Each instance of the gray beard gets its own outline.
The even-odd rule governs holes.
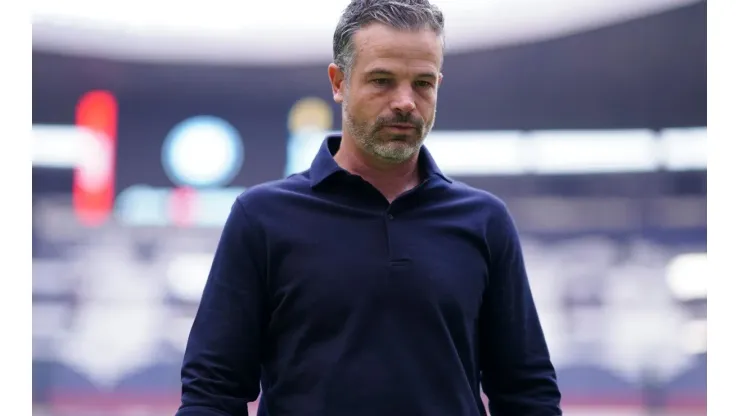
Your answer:
[[[432,128],[434,123],[434,119],[422,129],[420,137],[410,141],[405,137],[399,137],[399,140],[384,140],[377,136],[377,132],[370,125],[356,122],[349,114],[346,110],[346,105],[343,103],[342,108],[343,116],[350,134],[354,137],[360,147],[366,152],[382,160],[393,163],[402,163],[413,157],[420,149],[428,133]]]

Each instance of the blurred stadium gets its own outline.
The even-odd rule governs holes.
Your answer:
[[[307,168],[326,132],[339,130],[340,112],[332,100],[326,74],[334,25],[346,1],[272,3],[257,11],[235,9],[233,2],[212,1],[195,9],[189,6],[94,5],[71,2],[38,2],[33,11],[33,395],[35,416],[172,415],[179,404],[179,364],[221,227],[234,197],[248,187]],[[706,2],[681,0],[597,1],[560,0],[454,1],[437,1],[448,16],[448,46],[436,126],[426,142],[440,165],[452,177],[497,194],[509,204],[522,234],[530,277],[560,380],[565,414],[597,416],[697,416],[706,415]]]

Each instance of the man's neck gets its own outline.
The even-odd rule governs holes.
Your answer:
[[[340,147],[333,157],[339,166],[351,173],[358,175],[378,189],[386,198],[390,202],[403,193],[417,186],[420,182],[420,175],[418,167],[418,152],[406,161],[399,163],[393,163],[381,160],[359,149],[351,139],[342,139]]]

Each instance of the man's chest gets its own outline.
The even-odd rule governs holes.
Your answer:
[[[488,278],[488,254],[485,240],[471,227],[467,228],[451,220],[410,215],[385,213],[374,215],[358,212],[353,215],[335,215],[293,225],[285,235],[272,237],[268,289],[274,311],[286,317],[351,315],[366,310],[401,315],[411,312],[437,314],[472,322],[476,317]]]

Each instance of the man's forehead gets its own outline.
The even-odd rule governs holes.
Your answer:
[[[388,59],[399,58],[416,61],[423,61],[441,63],[442,57],[442,42],[440,38],[433,30],[425,28],[416,30],[404,30],[392,28],[381,24],[373,24],[359,30],[354,37],[357,60],[364,58],[375,59]]]

